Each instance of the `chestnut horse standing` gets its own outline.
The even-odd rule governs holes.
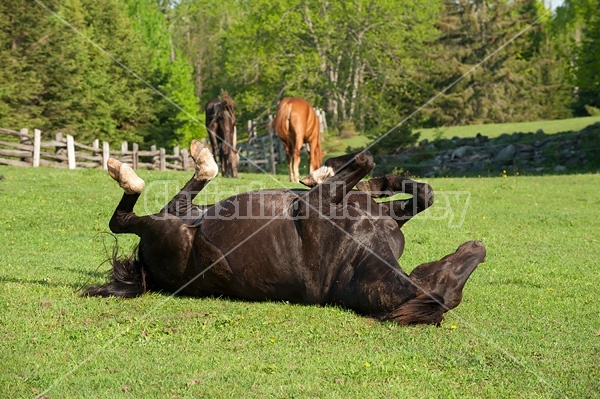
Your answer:
[[[221,172],[223,176],[237,178],[238,174],[237,170],[239,161],[239,156],[236,147],[237,136],[235,125],[236,120],[234,110],[234,102],[226,91],[222,90],[220,98],[214,98],[208,101],[205,108],[206,116],[206,127],[208,132],[213,154],[216,161],[218,158],[221,165]]]
[[[310,147],[309,160],[309,168],[311,173],[320,167],[323,155],[321,151],[320,142],[320,127],[318,118],[312,106],[304,100],[299,98],[284,98],[279,104],[276,116],[272,123],[274,129],[283,143],[286,153],[289,169],[290,181],[299,182],[299,177],[300,151],[303,144],[308,143]]]

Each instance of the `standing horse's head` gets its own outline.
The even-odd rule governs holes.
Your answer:
[[[218,148],[221,166],[221,172],[224,176],[238,178],[237,172],[239,161],[239,156],[237,146],[236,120],[234,108],[234,102],[226,91],[222,90],[220,99],[214,105],[214,110],[213,121],[215,132],[215,144]]]
[[[236,178],[238,177],[239,152],[237,149],[237,132],[235,124],[235,115],[231,106],[231,108],[226,105],[222,109],[222,114],[220,120],[220,130],[222,134],[223,143],[221,144],[223,157],[221,161],[222,163],[222,171],[224,176]]]

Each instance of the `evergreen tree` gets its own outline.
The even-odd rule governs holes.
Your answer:
[[[578,55],[576,63],[576,80],[579,91],[575,109],[579,114],[590,113],[600,113],[600,16],[597,11],[600,6],[600,1],[596,1],[595,12],[587,14],[580,47],[577,52]]]
[[[143,42],[150,51],[150,63],[151,71],[147,78],[150,84],[166,96],[168,100],[155,93],[155,113],[157,120],[151,127],[149,131],[149,137],[153,143],[166,146],[178,143],[186,145],[194,138],[198,138],[206,135],[204,127],[204,115],[200,111],[201,107],[195,93],[193,78],[193,70],[187,60],[181,56],[180,52],[173,44],[169,20],[170,7],[159,0],[150,1],[144,0],[127,0],[128,9]]]
[[[40,77],[39,66],[43,61],[30,56],[30,52],[34,49],[44,46],[48,39],[47,31],[49,24],[48,13],[30,0],[14,0],[6,2],[0,2],[0,126],[17,130],[23,127],[35,128],[41,125],[42,117],[42,108],[40,94],[43,90],[43,84]],[[57,4],[59,0],[51,0],[46,3],[51,7]]]
[[[433,76],[439,90],[443,90],[454,82],[459,81],[428,109],[431,125],[455,125],[494,122],[520,121],[568,115],[565,103],[565,79],[552,74],[552,69],[560,65],[556,52],[546,43],[546,35],[538,18],[546,12],[542,5],[535,0],[513,1],[478,1],[461,0],[457,2],[447,2],[439,26],[441,36],[438,42],[439,50],[436,55],[440,67]],[[561,87],[562,93],[558,101],[547,101],[546,94]],[[488,56],[490,56],[483,64],[476,66]],[[491,56],[492,50],[498,52]],[[537,20],[536,25],[529,26]]]
[[[159,46],[152,42],[153,36],[145,36],[141,30],[144,26],[132,23],[125,6],[120,0],[108,0],[101,2],[90,0],[57,0],[44,3],[56,16],[36,3],[25,1],[2,3],[0,7],[0,54],[7,62],[0,64],[0,120],[3,126],[17,129],[21,127],[39,128],[49,136],[58,131],[73,134],[77,140],[84,142],[97,138],[115,143],[122,140],[171,145],[187,136],[191,138],[200,136],[201,126],[194,119],[198,112],[198,104],[194,95],[190,69],[185,60],[171,59],[169,48],[163,42],[169,42],[167,34]],[[165,91],[174,101],[188,109],[192,117],[168,104],[140,79]],[[158,18],[157,27],[166,27],[165,16],[160,12],[150,15]],[[166,28],[156,34],[168,33]]]

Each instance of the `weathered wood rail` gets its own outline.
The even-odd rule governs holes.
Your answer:
[[[91,145],[87,145],[76,142],[71,135],[56,134],[54,140],[43,141],[40,130],[35,129],[34,134],[30,134],[27,128],[16,131],[0,128],[0,164],[15,166],[35,167],[46,166],[74,169],[79,168],[100,168],[107,169],[107,163],[109,156],[131,164],[134,169],[144,168],[158,170],[193,170],[193,162],[187,150],[175,146],[170,154],[163,148],[157,148],[153,146],[148,150],[140,150],[138,143],[133,143],[130,149],[129,143],[123,142],[118,150],[112,149],[108,142],[93,141]]]
[[[107,142],[95,139],[89,146],[75,141],[73,136],[57,133],[52,140],[43,140],[41,131],[35,128],[32,135],[26,127],[18,131],[0,128],[0,164],[27,167],[47,166],[72,169],[81,168],[102,168],[106,170],[109,156],[131,164],[134,169],[171,170],[193,170],[194,164],[187,150],[175,146],[169,154],[164,148],[152,147],[148,150],[140,149],[137,143],[130,144],[126,142],[121,143],[120,148],[116,149]],[[281,142],[270,124],[275,116],[269,115],[267,121],[248,121],[248,138],[239,141],[237,146],[240,156],[240,168],[249,171],[269,171],[275,175],[277,164],[286,162],[285,152]],[[323,134],[327,129],[325,114],[322,110],[316,109]]]

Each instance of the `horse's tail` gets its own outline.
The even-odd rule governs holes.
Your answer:
[[[405,303],[395,310],[381,317],[381,321],[390,320],[398,323],[401,325],[430,324],[439,325],[443,319],[443,314],[445,310],[444,303],[444,298],[439,295],[431,293],[425,293],[421,292],[419,295]]]
[[[147,291],[146,276],[144,269],[140,261],[136,258],[134,253],[128,257],[118,257],[114,253],[111,260],[113,268],[109,273],[109,280],[106,284],[90,286],[81,294],[84,296],[94,296],[107,297],[112,296],[126,298],[130,298],[139,296]]]
[[[280,103],[275,117],[272,122],[272,127],[282,140],[289,140],[288,136],[289,126],[290,122],[289,121],[292,109],[292,104],[284,99]]]

